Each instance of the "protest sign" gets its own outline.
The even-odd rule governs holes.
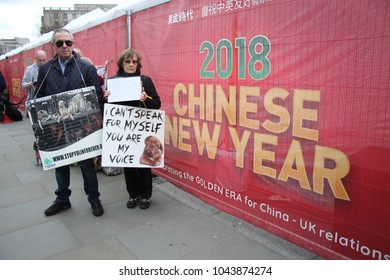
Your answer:
[[[129,167],[141,167],[162,168],[164,165],[164,135],[165,115],[165,111],[110,104],[106,103],[104,107],[103,139],[102,162],[102,166]]]
[[[31,100],[27,102],[27,106],[31,122],[44,170],[48,170],[73,163],[90,158],[101,155],[102,117],[94,86],[69,91]]]
[[[133,100],[139,100],[141,95],[142,87],[142,83],[139,75],[135,77],[120,78],[110,79],[107,80],[107,88],[112,92],[108,97],[108,102],[126,101]]]

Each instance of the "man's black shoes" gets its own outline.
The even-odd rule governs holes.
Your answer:
[[[61,203],[59,202],[55,202],[47,209],[44,212],[45,215],[48,216],[54,215],[64,210],[71,208],[71,204],[68,200],[68,202]]]
[[[92,212],[94,216],[101,216],[104,212],[101,202],[98,200],[99,201],[93,202],[91,204]]]
[[[45,215],[48,216],[54,215],[64,210],[71,208],[71,204],[68,200],[68,202],[61,203],[59,202],[55,202],[47,209],[44,212]],[[101,216],[104,212],[101,202],[98,199],[98,201],[91,203],[92,212],[94,216]]]

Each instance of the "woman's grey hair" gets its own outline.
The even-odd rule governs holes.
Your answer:
[[[137,69],[141,69],[142,67],[141,61],[142,59],[140,55],[134,50],[130,48],[123,50],[122,52],[119,56],[119,57],[117,61],[117,65],[119,69],[123,70],[123,61],[128,58],[132,58],[135,56],[136,56],[138,61],[137,68]]]

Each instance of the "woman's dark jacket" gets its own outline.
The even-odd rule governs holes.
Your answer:
[[[102,104],[102,89],[99,81],[97,72],[95,67],[86,61],[79,59],[78,55],[73,52],[73,56],[66,66],[64,74],[62,72],[57,55],[52,59],[40,67],[38,77],[35,94],[39,97],[47,96],[67,91],[91,86],[95,86],[99,104]]]
[[[143,103],[139,100],[126,101],[116,102],[114,103],[116,104],[128,106],[139,107],[151,109],[158,109],[161,107],[161,103],[160,98],[157,92],[153,82],[151,78],[147,76],[141,74],[139,69],[137,69],[137,71],[133,74],[128,74],[126,73],[122,70],[118,70],[117,74],[114,76],[109,78],[109,79],[118,78],[124,78],[128,77],[139,76],[141,77],[142,87],[144,87],[144,90],[152,99],[147,98]]]

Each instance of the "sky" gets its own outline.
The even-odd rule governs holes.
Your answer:
[[[119,4],[127,0],[48,0],[0,0],[0,38],[7,39],[12,39],[16,37],[27,38],[31,41],[40,36],[41,18],[43,14],[43,7],[73,7],[74,4]]]

